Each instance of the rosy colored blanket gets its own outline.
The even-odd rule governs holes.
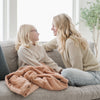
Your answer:
[[[45,65],[41,66],[36,66],[38,67],[28,66],[20,67],[17,71],[9,74],[5,77],[5,80],[6,84],[10,90],[25,97],[27,96],[34,91],[40,87],[45,89],[52,90],[62,90],[68,87],[68,80],[63,77],[59,74],[49,67],[48,67]]]

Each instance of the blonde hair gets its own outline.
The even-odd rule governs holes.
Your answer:
[[[21,45],[25,45],[23,46],[28,47],[30,46],[31,43],[32,45],[32,41],[30,39],[30,32],[33,27],[34,29],[34,26],[26,24],[22,25],[21,25],[17,34],[17,37],[15,45],[16,50],[18,50]]]
[[[82,37],[78,31],[76,30],[74,25],[71,20],[71,19],[68,15],[64,14],[62,14],[55,16],[53,19],[53,23],[54,25],[57,29],[57,41],[59,45],[58,44],[58,49],[61,54],[62,54],[65,49],[65,44],[67,39],[70,38],[75,41],[73,42],[78,45],[80,43],[83,48],[86,49],[88,46],[87,41],[83,38]]]

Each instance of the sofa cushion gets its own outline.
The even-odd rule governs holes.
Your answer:
[[[17,70],[18,66],[17,55],[17,53],[15,49],[15,45],[14,42],[10,41],[2,41],[4,42],[0,42],[0,44],[1,46],[6,60],[9,68],[12,73],[14,71]]]
[[[67,89],[59,91],[52,91],[40,88],[35,91],[27,97],[25,98],[19,95],[12,92],[7,88],[5,83],[4,81],[0,81],[0,100],[15,100],[16,97],[16,100],[92,100],[98,98],[100,98],[100,85],[92,85],[80,87],[75,87],[69,86]]]
[[[59,66],[63,68],[65,68],[64,64],[61,58],[61,56],[57,50],[56,49],[50,52],[47,52],[48,56],[54,60],[58,65]]]
[[[5,76],[5,75],[9,74],[9,70],[4,56],[3,53],[1,46],[0,47],[0,80],[4,80]]]

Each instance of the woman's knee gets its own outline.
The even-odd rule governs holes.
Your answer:
[[[62,76],[68,79],[71,85],[76,85],[80,86],[87,85],[93,85],[99,83],[98,80],[97,80],[95,75],[90,72],[85,72],[78,69],[72,68],[66,68],[68,69],[64,69],[61,73]]]
[[[65,78],[70,77],[71,77],[74,72],[75,74],[75,70],[72,69],[74,68],[67,68],[62,70],[61,75],[65,77]]]
[[[67,69],[63,69],[63,71],[61,73],[62,76],[69,79],[79,78],[82,73],[84,73],[84,72],[78,69],[72,68],[65,68]]]

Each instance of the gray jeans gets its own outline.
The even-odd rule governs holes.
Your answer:
[[[63,72],[62,70],[61,75],[68,79],[69,81],[69,85],[75,86],[79,86],[92,85],[100,84],[100,71],[83,71],[78,69],[72,68],[66,68],[68,69],[63,69]]]

